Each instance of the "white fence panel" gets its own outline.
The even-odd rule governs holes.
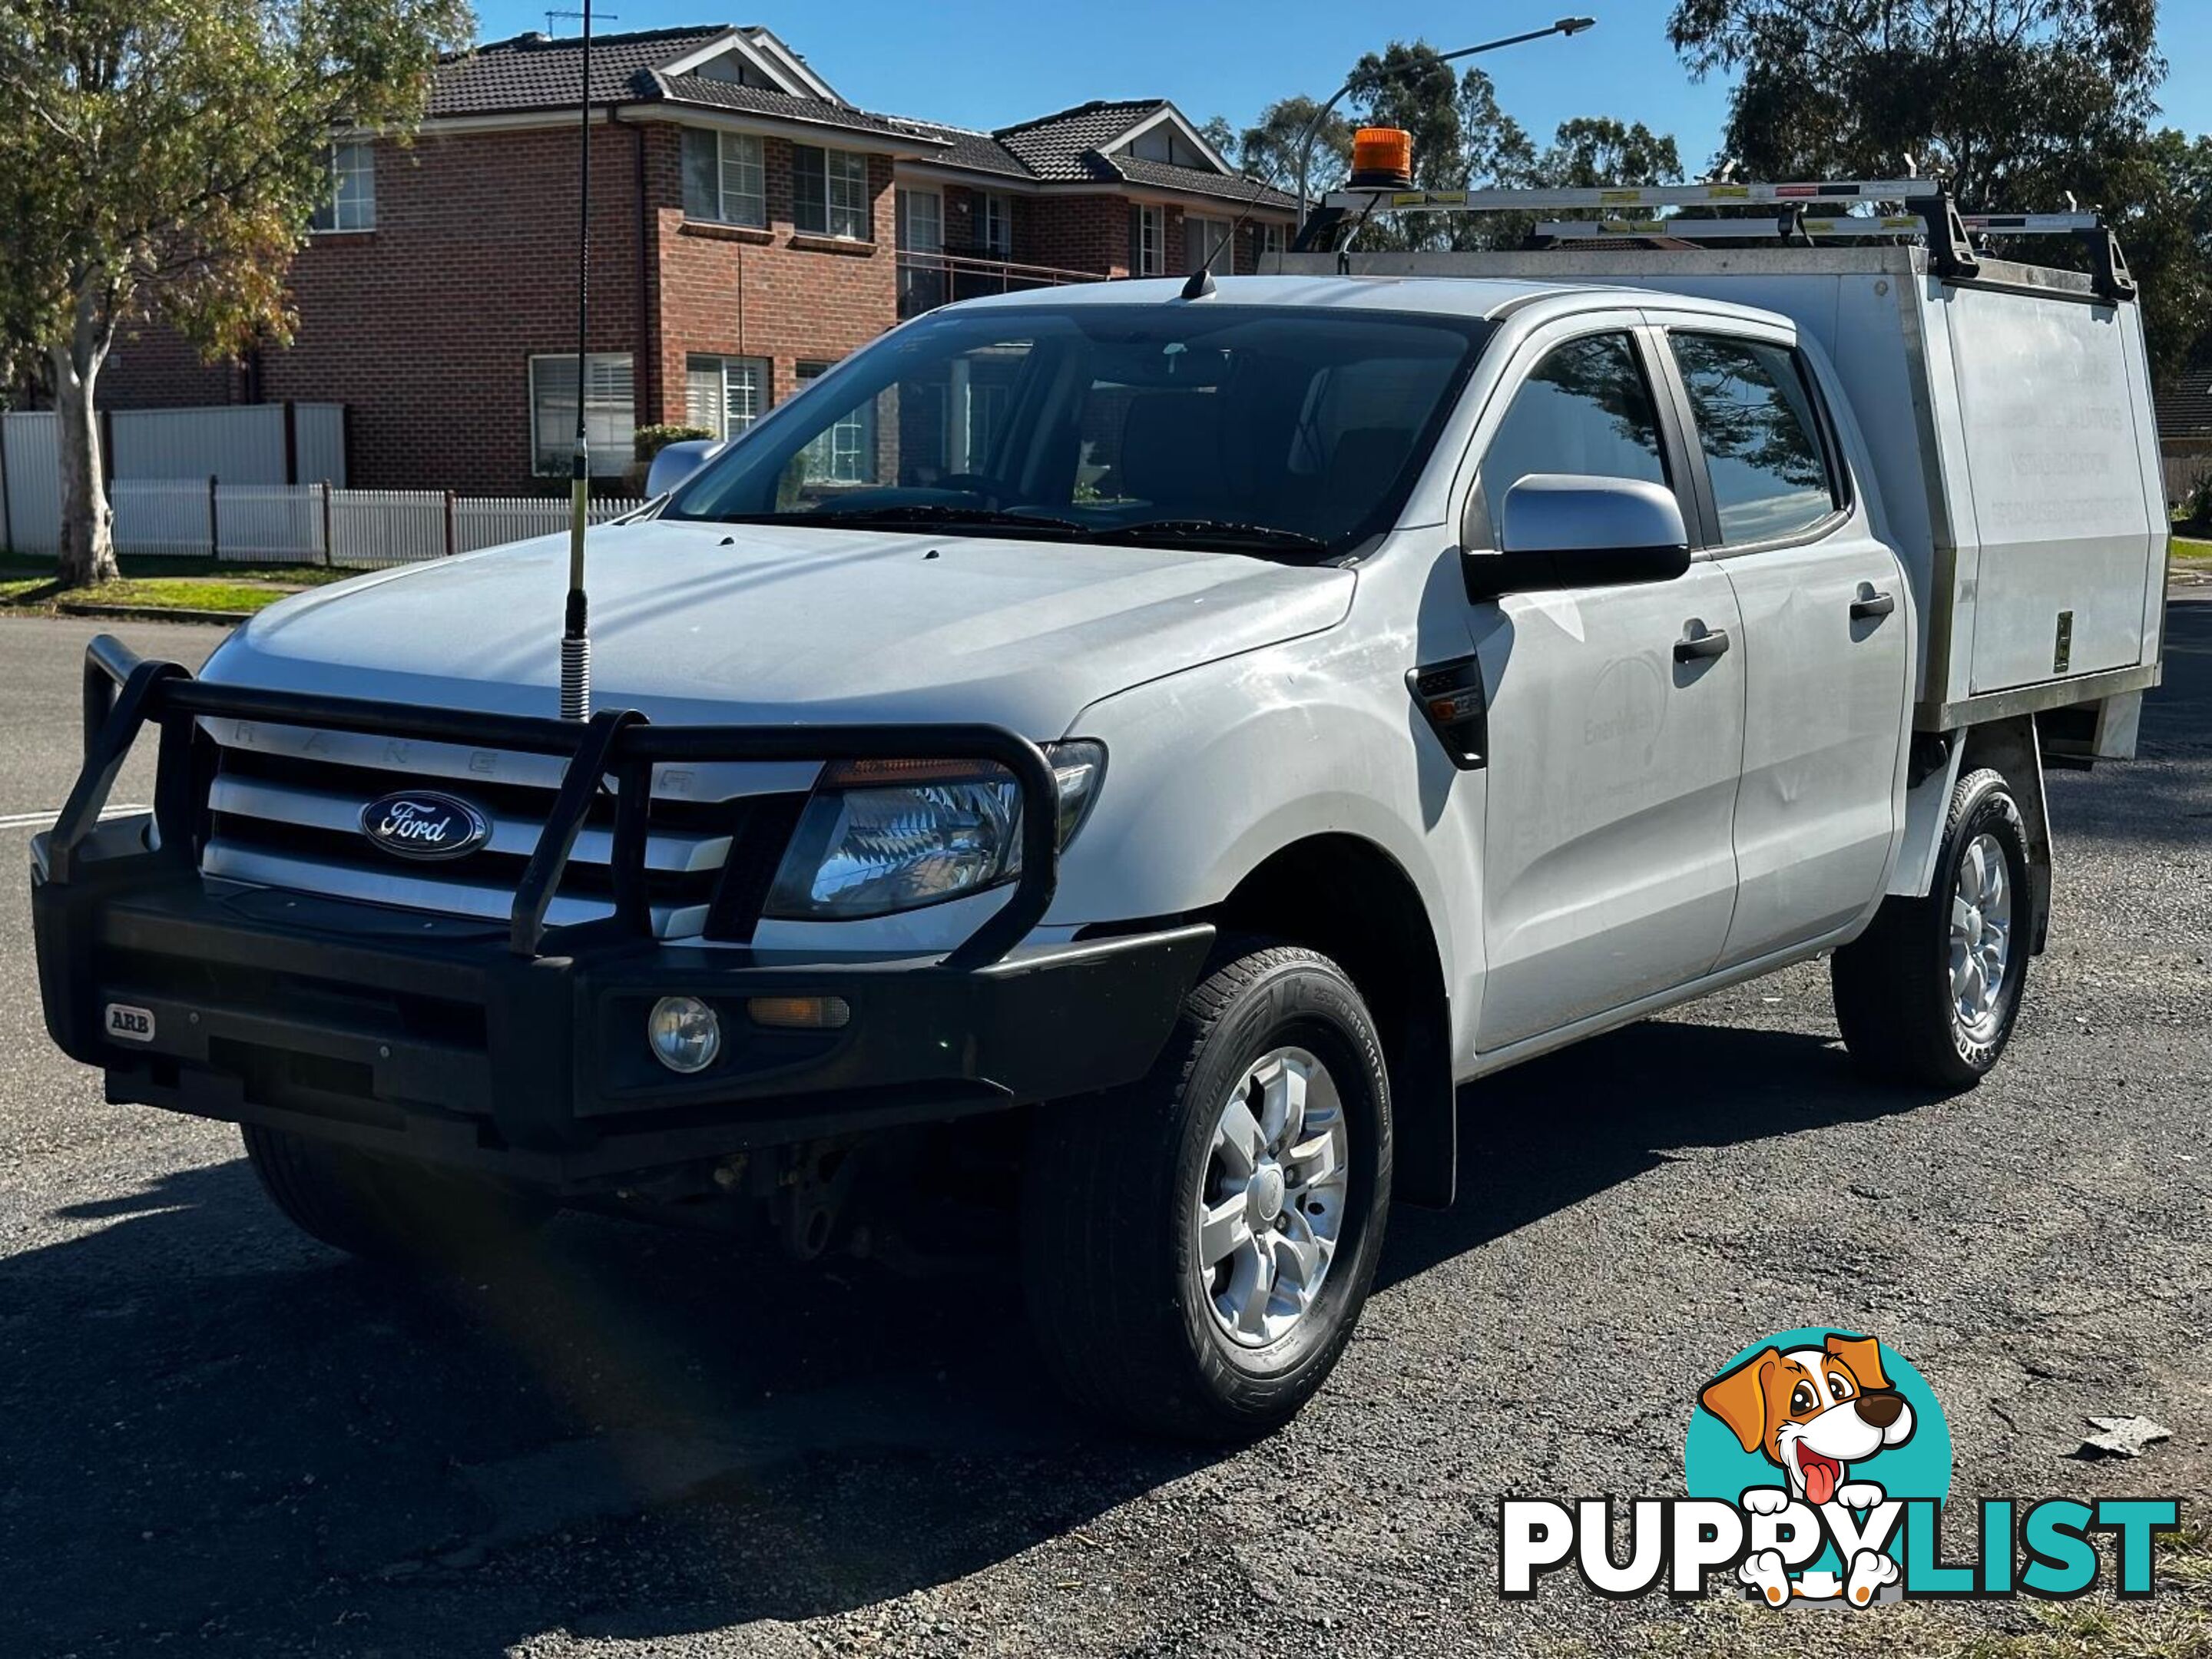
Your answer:
[[[54,555],[59,550],[60,508],[57,417],[52,411],[11,411],[0,417],[0,465],[6,465],[6,540],[16,553]]]
[[[216,489],[216,514],[218,556],[224,561],[275,562],[324,562],[321,489],[313,486],[223,484]]]
[[[333,403],[300,403],[294,406],[295,437],[295,478],[301,483],[327,483],[337,489],[346,487],[344,404]]]
[[[359,490],[339,489],[331,491],[330,532],[332,563],[347,566],[382,566],[441,557],[446,553],[447,498],[443,491]]]
[[[454,551],[464,552],[567,530],[569,520],[569,501],[561,498],[463,498],[455,502]],[[638,500],[605,500],[593,498],[588,511],[589,523],[599,524],[635,510],[644,504]]]
[[[118,479],[111,485],[114,542],[118,554],[211,556],[215,549],[210,535],[209,486],[204,480]]]
[[[283,485],[286,482],[285,408],[280,404],[155,410],[113,410],[109,416],[112,476],[118,478],[221,478],[226,485]]]

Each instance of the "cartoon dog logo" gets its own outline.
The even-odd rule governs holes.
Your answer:
[[[1706,1385],[1699,1395],[1702,1405],[1726,1425],[1745,1451],[1759,1453],[1784,1474],[1784,1486],[1744,1491],[1741,1505],[1753,1514],[1780,1514],[1792,1501],[1854,1510],[1869,1510],[1886,1500],[1881,1484],[1850,1477],[1850,1467],[1911,1438],[1915,1421],[1911,1407],[1884,1376],[1878,1341],[1870,1338],[1829,1333],[1819,1347],[1765,1348]],[[1830,1600],[1840,1594],[1854,1605],[1863,1606],[1900,1571],[1895,1559],[1875,1549],[1857,1552],[1839,1584],[1832,1572],[1806,1573],[1793,1582],[1775,1550],[1763,1550],[1742,1563],[1738,1577],[1775,1606],[1792,1597]]]

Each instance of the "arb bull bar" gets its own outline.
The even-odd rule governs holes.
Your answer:
[[[1022,945],[1051,904],[1057,879],[1058,784],[1036,743],[988,725],[656,726],[634,709],[605,709],[586,723],[212,684],[102,635],[88,646],[84,672],[84,767],[52,830],[33,843],[33,919],[48,1030],[66,1053],[106,1069],[109,1097],[306,1133],[559,1188],[586,1189],[634,1171],[779,1144],[1085,1093],[1140,1077],[1157,1055],[1211,943],[1212,928],[1194,925],[1047,945]],[[665,763],[924,758],[981,760],[1003,767],[1019,788],[1023,865],[1004,902],[947,953],[833,957],[654,939],[646,896],[647,814],[654,767]],[[505,924],[202,880],[198,866],[214,767],[209,718],[556,756],[566,763]],[[732,1037],[708,1072],[688,1078],[662,1069],[644,1048],[644,1015],[661,995],[708,1000]],[[588,812],[612,788],[611,915],[551,928],[545,919]],[[161,733],[151,821],[101,817],[132,743],[149,724]],[[781,1031],[747,1024],[751,999],[842,998],[851,1017],[842,1029]],[[112,1028],[117,1006],[144,1012],[149,1032]]]

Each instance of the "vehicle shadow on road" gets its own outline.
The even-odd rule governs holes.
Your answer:
[[[1638,1024],[1514,1068],[1461,1091],[1457,1197],[1449,1211],[1397,1210],[1377,1286],[1399,1282],[1656,1167],[1676,1147],[1719,1147],[1837,1123],[1871,1120],[1917,1108],[1937,1097],[1929,1092],[1874,1083],[1857,1073],[1835,1039],[1808,1033],[1653,1020]]]
[[[142,1191],[63,1211],[76,1236],[0,1261],[0,1621],[7,1652],[143,1651],[164,1633],[220,1640],[227,1651],[359,1650],[491,1655],[549,1629],[647,1638],[860,1607],[1017,1556],[1209,1461],[1209,1454],[1092,1433],[1066,1413],[1036,1370],[1012,1285],[994,1276],[908,1282],[859,1265],[809,1271],[724,1239],[564,1216],[526,1261],[497,1277],[424,1284],[391,1279],[298,1239],[269,1209],[244,1164],[234,1161],[177,1173]]]
[[[139,1650],[164,1632],[222,1640],[229,1651],[301,1646],[490,1655],[545,1631],[644,1638],[858,1609],[1037,1551],[1055,1583],[1089,1568],[1075,1530],[1115,1506],[1203,1467],[1218,1455],[1097,1433],[1062,1410],[1034,1364],[1012,1285],[995,1277],[907,1282],[863,1267],[805,1271],[725,1239],[565,1217],[522,1263],[495,1278],[409,1283],[343,1261],[291,1233],[236,1161],[178,1172],[148,1188],[63,1212],[83,1232],[1,1263],[0,1614],[22,1651]],[[1836,1051],[1808,1036],[1647,1023],[1472,1090],[1464,1103],[1460,1207],[1448,1213],[1400,1212],[1382,1275],[1399,1281],[1651,1167],[1674,1146],[1718,1145],[1897,1110],[1911,1101],[1857,1085]]]

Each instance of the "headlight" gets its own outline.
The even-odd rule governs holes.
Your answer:
[[[769,895],[764,914],[783,919],[853,919],[883,915],[949,900],[1013,880],[1021,868],[1021,803],[1018,787],[1007,770],[992,763],[924,761],[838,762],[825,768],[794,834]],[[1059,786],[1059,845],[1069,844],[1095,798],[1106,759],[1103,746],[1079,739],[1045,747]]]

